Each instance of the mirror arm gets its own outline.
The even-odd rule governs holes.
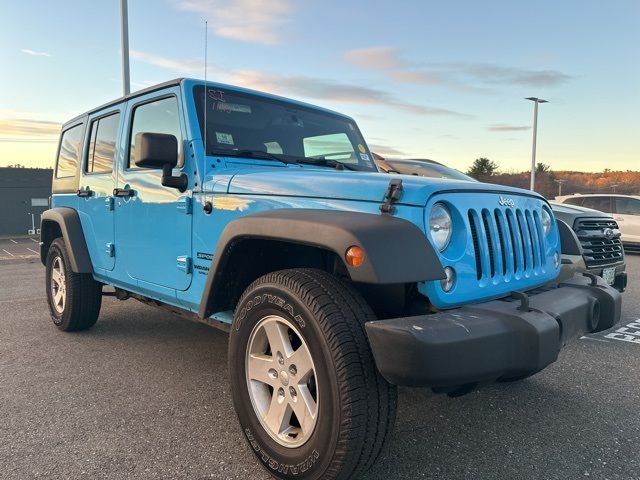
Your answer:
[[[162,172],[161,184],[164,186],[178,189],[181,193],[187,190],[188,184],[188,178],[186,174],[182,173],[178,176],[173,176],[172,173],[173,168],[171,164],[168,163],[163,165]]]

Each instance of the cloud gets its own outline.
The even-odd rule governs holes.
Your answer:
[[[425,115],[453,116],[463,118],[472,118],[466,114],[447,109],[404,102],[386,91],[370,87],[346,83],[328,79],[298,75],[286,75],[256,70],[236,70],[222,69],[212,64],[211,69],[221,81],[257,90],[267,91],[289,97],[300,97],[309,99],[349,104],[372,105],[382,105],[392,107],[410,113]],[[181,73],[195,73],[201,76],[202,66],[199,62],[187,60],[178,60],[159,56],[143,52],[135,51],[131,55],[134,59],[163,68]]]
[[[492,131],[501,132],[526,131],[532,128],[529,126],[520,126],[504,124],[494,124],[490,126],[489,125],[488,130]]]
[[[130,50],[130,58],[152,65],[169,70],[175,71],[176,73],[189,75],[192,74],[203,74],[204,70],[204,66],[203,61],[187,60],[182,60],[155,55],[136,50]]]
[[[59,134],[61,125],[56,122],[31,119],[20,118],[18,119],[0,119],[0,142],[56,142]]]
[[[21,49],[22,52],[29,55],[36,56],[51,57],[52,55],[46,52],[40,51],[36,51],[29,49]]]
[[[294,0],[178,0],[178,8],[202,14],[210,20],[209,24],[218,36],[246,42],[273,45],[280,43],[283,28],[293,14],[294,8]]]
[[[486,88],[475,85],[479,82],[486,85],[500,84],[539,87],[552,87],[568,82],[574,78],[570,75],[557,70],[545,69],[541,70],[507,67],[489,63],[455,62],[424,64],[408,61],[402,57],[402,52],[396,48],[390,47],[373,47],[369,48],[348,51],[343,55],[346,60],[357,67],[382,73],[391,79],[403,83],[430,85],[441,85],[460,90],[487,92],[491,91]]]

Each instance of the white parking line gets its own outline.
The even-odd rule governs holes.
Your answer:
[[[4,252],[12,257],[16,256],[6,250],[4,249],[2,249]]]
[[[38,252],[33,250],[34,249],[28,248],[26,249],[28,250],[34,253],[34,254],[38,254]]]
[[[34,242],[39,243],[39,240],[33,238],[29,238]]]
[[[640,345],[640,319],[638,319],[626,325],[615,330],[615,331],[605,335],[605,338],[632,343]]]
[[[8,239],[15,244],[19,243],[18,242],[12,239]]]

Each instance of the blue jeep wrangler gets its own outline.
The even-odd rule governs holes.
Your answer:
[[[136,299],[230,331],[228,362],[232,395],[242,430],[259,461],[277,478],[342,479],[356,478],[371,467],[383,449],[395,422],[397,385],[420,386],[457,396],[487,382],[519,379],[538,372],[556,360],[561,348],[572,338],[611,327],[620,318],[621,294],[589,273],[557,284],[562,251],[579,249],[579,241],[569,226],[555,219],[547,202],[533,192],[493,185],[379,173],[356,123],[350,117],[292,100],[224,85],[180,78],[121,98],[71,120],[63,126],[53,181],[52,208],[42,215],[41,259],[46,267],[47,298],[55,326],[65,331],[87,329],[97,321],[104,294]]]

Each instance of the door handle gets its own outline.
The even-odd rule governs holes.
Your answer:
[[[94,192],[87,187],[86,189],[78,189],[77,192],[77,196],[80,197],[84,197],[84,198],[92,196]]]
[[[115,188],[113,191],[113,196],[116,197],[131,197],[135,195],[135,190],[128,188]]]

